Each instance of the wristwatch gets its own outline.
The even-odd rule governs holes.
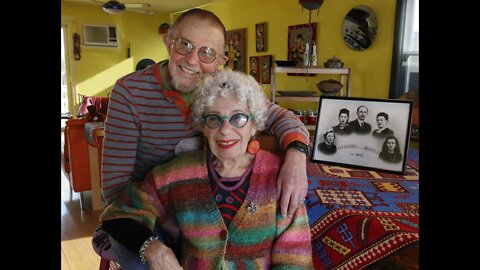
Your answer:
[[[294,141],[290,143],[289,143],[286,149],[293,148],[303,153],[308,156],[308,146],[305,144],[299,141]]]

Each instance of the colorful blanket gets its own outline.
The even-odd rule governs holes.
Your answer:
[[[315,269],[361,269],[379,260],[401,248],[418,241],[419,195],[418,150],[409,150],[407,164],[407,173],[403,175],[326,165],[319,163],[307,163],[307,171],[309,182],[309,189],[306,203],[309,217],[312,236],[312,245]]]

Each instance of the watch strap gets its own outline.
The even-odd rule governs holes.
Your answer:
[[[309,150],[307,145],[299,141],[294,141],[289,144],[288,145],[286,149],[293,148],[303,153],[308,156]]]

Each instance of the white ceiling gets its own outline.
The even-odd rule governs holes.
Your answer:
[[[145,10],[152,11],[158,14],[167,14],[174,13],[192,8],[197,7],[216,2],[223,1],[221,0],[116,0],[121,3],[126,4],[140,4],[145,3],[150,4],[150,8],[146,8]],[[62,3],[69,5],[82,5],[97,6],[100,8],[102,4],[109,0],[62,0]]]

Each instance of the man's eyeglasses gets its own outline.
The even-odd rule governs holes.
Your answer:
[[[247,124],[248,120],[253,118],[253,116],[242,113],[235,113],[230,117],[226,116],[222,116],[215,114],[209,114],[203,117],[202,120],[209,128],[214,129],[218,128],[222,125],[225,120],[228,120],[231,125],[236,128],[241,128],[245,126]]]
[[[195,48],[195,47],[192,42],[186,39],[182,38],[178,38],[174,40],[173,41],[172,45],[176,52],[181,55],[188,55],[192,53]],[[209,64],[213,62],[217,57],[218,56],[222,56],[217,54],[215,50],[209,47],[204,46],[199,48],[198,52],[198,56],[200,60],[204,63]]]

